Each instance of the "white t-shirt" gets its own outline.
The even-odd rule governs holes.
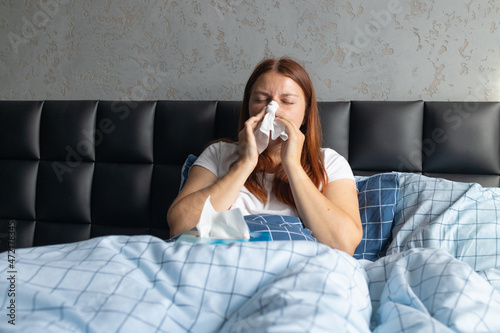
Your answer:
[[[264,187],[267,193],[268,203],[263,203],[244,186],[230,209],[240,208],[243,215],[260,214],[286,215],[291,216],[298,216],[296,209],[279,201],[271,191],[274,174],[264,174]],[[206,168],[220,179],[227,174],[232,163],[236,161],[238,157],[238,148],[237,144],[224,142],[218,142],[209,146],[198,158],[193,165],[197,165]],[[335,151],[329,148],[320,148],[323,154],[325,167],[328,177],[329,182],[340,179],[354,179],[352,171],[346,159]]]

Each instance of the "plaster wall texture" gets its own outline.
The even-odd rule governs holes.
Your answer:
[[[241,100],[244,85],[253,68],[262,58],[288,56],[300,61],[311,75],[319,100],[441,100],[500,101],[500,2],[491,0],[396,0],[380,1],[342,0],[297,0],[263,1],[237,0],[6,0],[0,2],[0,100],[62,99],[147,100],[167,99],[224,100]]]

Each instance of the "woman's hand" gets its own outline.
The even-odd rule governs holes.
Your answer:
[[[239,153],[238,162],[247,163],[252,165],[252,170],[257,165],[259,154],[257,147],[256,139],[254,133],[262,120],[266,112],[266,106],[258,114],[254,116],[249,118],[245,123],[243,130],[239,134],[239,141],[238,145],[239,149]]]
[[[289,174],[290,168],[294,167],[298,167],[302,168],[301,163],[301,158],[303,146],[305,139],[305,135],[300,131],[299,127],[295,124],[291,118],[286,115],[283,111],[278,111],[276,114],[276,120],[285,126],[288,136],[288,140],[284,141],[281,145],[281,161],[283,166],[286,173]]]

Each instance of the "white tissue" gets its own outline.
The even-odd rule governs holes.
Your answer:
[[[248,226],[244,220],[243,216],[239,208],[220,212],[215,211],[210,201],[210,195],[205,202],[199,221],[196,227],[199,233],[199,237],[204,238],[231,239],[249,239],[250,235]]]
[[[267,148],[270,139],[275,140],[279,137],[285,142],[288,138],[284,125],[281,124],[275,121],[275,114],[279,106],[277,102],[273,100],[267,105],[266,114],[262,120],[260,128],[256,130],[254,134],[256,139],[259,154],[263,152]]]

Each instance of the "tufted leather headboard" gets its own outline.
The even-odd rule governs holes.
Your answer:
[[[236,138],[240,101],[145,101],[135,102],[113,101],[0,101],[0,234],[5,238],[7,227],[15,221],[17,248],[77,241],[108,234],[150,234],[163,238],[170,236],[165,214],[178,191],[181,167],[188,154],[199,154],[210,141],[221,137]],[[478,182],[484,186],[500,186],[500,102],[432,102],[414,101],[396,102],[353,101],[349,102],[319,102],[325,147],[332,147],[347,158],[356,174],[365,175],[390,171],[407,171],[454,180]]]

